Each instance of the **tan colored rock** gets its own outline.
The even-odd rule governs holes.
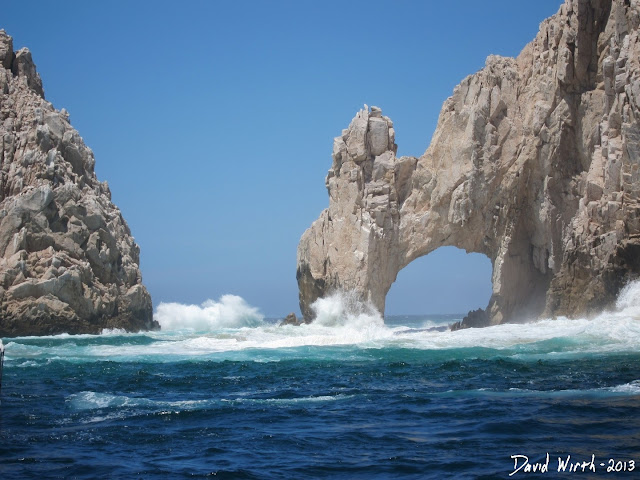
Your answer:
[[[493,263],[493,293],[486,313],[490,324],[555,315],[589,315],[611,304],[624,282],[640,275],[640,1],[567,0],[556,15],[542,22],[537,36],[516,59],[490,55],[483,70],[464,79],[444,104],[430,146],[421,158],[395,157],[391,122],[377,109],[359,111],[347,130],[334,140],[333,163],[326,180],[330,199],[329,206],[304,234],[299,244],[297,273],[301,309],[307,320],[312,317],[311,302],[334,290],[353,290],[384,313],[385,297],[401,268],[441,246],[450,245],[487,255]],[[385,128],[379,119],[384,119],[390,134],[386,145],[381,141]]]
[[[111,201],[107,184],[98,181],[94,172],[94,155],[70,124],[67,111],[57,111],[43,96],[42,84],[28,49],[12,52],[12,39],[0,29],[0,136],[1,141],[0,166],[0,336],[56,334],[61,333],[99,333],[103,328],[146,329],[159,327],[152,319],[151,298],[142,284],[139,266],[139,250],[119,210]]]

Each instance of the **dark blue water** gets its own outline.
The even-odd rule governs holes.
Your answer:
[[[388,318],[387,326],[358,324],[280,328],[270,323],[204,333],[175,332],[5,339],[7,349],[0,409],[0,479],[49,478],[193,478],[264,479],[345,478],[368,479],[409,478],[599,478],[637,478],[640,462],[633,472],[606,473],[607,466],[629,469],[640,457],[640,327],[636,318],[610,316],[603,320],[560,321],[443,333],[428,328],[444,319]],[[531,462],[542,462],[550,454],[549,474],[515,473],[511,455],[527,455]],[[596,473],[557,473],[558,457],[588,462],[595,455]]]

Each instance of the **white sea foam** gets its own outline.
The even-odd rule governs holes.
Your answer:
[[[235,295],[223,295],[219,301],[208,300],[200,305],[188,305],[177,303],[160,303],[154,316],[163,330],[178,330],[189,329],[194,331],[203,332],[223,328],[254,327],[260,325],[264,318],[257,309],[247,304],[245,300]]]
[[[101,330],[101,335],[107,336],[108,335],[119,336],[127,333],[125,329],[117,328],[105,328]]]
[[[58,358],[70,361],[112,360],[117,361],[168,361],[207,358],[218,360],[229,358],[259,361],[276,361],[293,356],[334,355],[330,351],[321,349],[309,350],[300,347],[354,346],[349,354],[359,358],[358,350],[372,348],[399,348],[423,350],[438,350],[480,347],[499,350],[516,357],[561,356],[600,353],[640,351],[640,281],[629,285],[621,293],[615,308],[592,319],[546,319],[524,324],[507,324],[478,329],[468,329],[456,331],[436,331],[420,328],[424,321],[410,325],[385,325],[381,316],[369,305],[358,302],[354,295],[337,293],[314,303],[313,308],[317,316],[315,322],[298,326],[281,326],[264,321],[261,314],[239,297],[225,295],[217,302],[208,301],[201,305],[160,304],[155,316],[162,326],[162,331],[139,334],[123,334],[110,330],[108,337],[121,335],[124,340],[103,342],[98,336],[95,343],[86,341],[90,336],[57,336],[42,344],[33,344],[16,339],[7,345],[7,362],[15,358],[20,362],[41,358],[50,360]],[[151,342],[126,341],[139,335],[149,336]]]
[[[33,367],[38,365],[37,362],[29,360],[27,361],[25,361],[14,366],[21,368]]]
[[[434,395],[441,396],[448,396],[452,395],[463,396],[471,396],[476,397],[480,395],[490,397],[511,397],[515,396],[532,397],[593,397],[640,396],[640,380],[634,380],[634,381],[620,385],[605,387],[581,389],[538,390],[534,389],[518,388],[498,389],[484,388],[465,390],[450,390],[442,392],[435,392]]]
[[[281,398],[264,398],[266,399],[247,398],[222,399],[221,402],[238,403],[269,404],[284,405],[304,403],[330,402],[354,398],[354,395],[336,394],[338,395],[310,396],[306,397],[288,398],[287,399]]]
[[[66,399],[74,410],[84,410],[101,409],[115,407],[163,407],[174,408],[182,410],[192,410],[205,407],[211,404],[215,400],[192,400],[170,401],[160,401],[142,397],[135,397],[90,391],[84,391],[71,395]]]
[[[327,297],[318,299],[311,305],[316,317],[314,321],[317,325],[332,327],[336,326],[341,327],[346,326],[358,328],[363,327],[367,328],[371,326],[384,326],[384,320],[376,309],[370,303],[360,301],[354,292],[342,292],[338,291]]]
[[[76,411],[99,410],[111,409],[118,411],[115,413],[93,417],[86,421],[92,423],[121,417],[128,415],[122,410],[139,408],[168,409],[160,413],[165,413],[206,409],[224,403],[270,404],[284,406],[303,403],[317,403],[338,401],[352,398],[355,396],[343,394],[299,397],[293,398],[255,398],[239,397],[233,398],[167,401],[141,397],[137,397],[90,391],[83,391],[69,395],[66,400],[72,410]],[[251,392],[255,395],[261,392]]]
[[[347,293],[339,293],[317,300],[312,307],[316,316],[315,321],[309,325],[280,327],[264,323],[251,328],[244,327],[222,333],[212,331],[207,335],[176,338],[174,342],[165,342],[157,346],[170,353],[196,355],[254,349],[285,349],[306,346],[327,346],[354,345],[370,348],[396,347],[422,349],[444,349],[482,347],[496,349],[512,349],[518,347],[515,355],[548,354],[567,354],[616,351],[637,351],[640,347],[640,318],[637,314],[640,309],[640,281],[629,285],[621,294],[615,311],[603,313],[596,318],[571,320],[565,318],[540,320],[526,324],[507,324],[484,328],[442,332],[396,326],[392,327],[385,325],[383,319],[371,305],[358,301],[355,295]],[[556,346],[543,344],[554,339],[558,341]]]
[[[636,319],[640,319],[640,281],[634,281],[626,285],[619,294],[616,304],[616,309],[621,312],[635,316]]]
[[[609,387],[608,390],[612,392],[617,393],[635,395],[640,395],[640,380],[635,380],[631,382],[613,387]]]

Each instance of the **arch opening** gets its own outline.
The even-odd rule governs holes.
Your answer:
[[[478,253],[467,253],[463,250],[452,246],[444,246],[411,262],[399,272],[386,297],[385,316],[418,315],[447,315],[453,318],[460,314],[460,319],[470,311],[487,308],[492,292],[492,265],[488,256]]]

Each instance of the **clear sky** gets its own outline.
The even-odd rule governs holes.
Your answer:
[[[558,11],[561,0],[352,1],[64,1],[4,0],[0,25],[14,38],[14,48],[29,47],[43,81],[46,97],[57,108],[67,108],[73,125],[95,153],[97,178],[108,181],[114,197],[140,246],[143,279],[156,305],[163,302],[199,303],[229,293],[240,295],[268,316],[280,316],[297,309],[296,250],[300,235],[329,203],[323,180],[331,163],[332,141],[365,103],[378,106],[394,121],[399,155],[421,155],[428,146],[443,101],[464,77],[481,69],[488,54],[515,56],[536,35],[540,21]],[[490,293],[490,262],[485,258],[449,248],[439,250],[414,262],[401,272],[388,297],[388,313],[455,313],[486,306]]]

